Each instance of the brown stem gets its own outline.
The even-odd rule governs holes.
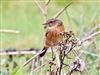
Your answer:
[[[63,66],[64,59],[66,55],[65,54],[65,50],[60,50],[60,66],[59,71],[59,75],[61,75],[62,66]],[[62,55],[63,55],[63,56],[62,57]]]
[[[58,18],[64,10],[72,4],[72,2],[67,5],[56,14],[53,18]]]

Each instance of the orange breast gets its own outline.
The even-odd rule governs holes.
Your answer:
[[[62,26],[55,27],[47,30],[45,41],[45,45],[49,47],[52,46],[54,46],[63,39],[63,36],[59,34],[62,32],[64,32],[64,26],[60,25]]]

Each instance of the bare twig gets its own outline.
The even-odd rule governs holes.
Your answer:
[[[72,2],[67,5],[56,14],[53,18],[58,18],[64,10],[72,4]]]
[[[87,35],[89,35],[95,31],[96,29],[100,27],[100,24],[98,24],[94,27],[93,27]]]
[[[0,29],[0,33],[10,33],[19,34],[21,32],[17,30],[16,30],[4,29]]]
[[[45,2],[45,6],[44,11],[45,12],[44,17],[44,22],[48,21],[47,20],[48,8],[48,6],[50,2],[50,0],[46,0]]]
[[[10,52],[12,51],[8,52],[2,51],[4,52],[0,52],[0,56],[7,55],[13,55],[26,54],[36,54],[36,51],[16,51]]]
[[[0,53],[0,55],[12,55],[25,54],[35,54],[41,49],[29,48],[20,49],[12,48],[7,48],[9,49],[4,49],[2,50],[1,48]]]
[[[47,62],[46,62],[37,68],[32,71],[34,72],[40,69],[49,63]]]
[[[37,68],[33,70],[35,71],[32,72],[34,72],[40,69],[46,65],[52,63],[56,63],[54,61],[50,60],[49,61],[47,60],[46,62]]]
[[[45,14],[43,8],[42,8],[37,0],[34,0],[34,1],[42,13],[44,16]]]
[[[92,34],[87,37],[84,37],[81,41],[82,43],[86,41],[99,34],[100,34],[100,31],[98,31]]]
[[[35,59],[33,59],[32,62],[31,70],[29,75],[32,75],[34,69],[35,63]]]

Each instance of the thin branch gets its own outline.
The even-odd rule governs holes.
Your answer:
[[[46,0],[45,4],[46,2],[46,5],[50,5],[49,4],[51,0]]]
[[[13,51],[14,50],[8,50],[10,49],[7,50],[3,49],[5,50],[0,50],[0,56],[11,55],[17,55],[21,54],[19,55],[24,54],[33,54],[33,55],[38,53],[40,49],[31,49],[33,50],[28,49],[24,50],[24,49],[19,50],[17,49]],[[50,53],[52,51],[47,51],[47,53]]]
[[[46,0],[45,2],[44,13],[44,22],[48,21],[47,20],[47,16],[48,10],[48,6],[50,2],[50,0]]]
[[[26,54],[36,54],[36,51],[17,51],[11,52],[12,51],[8,52],[0,52],[0,56],[7,55],[13,55]]]
[[[44,16],[44,14],[45,14],[43,9],[40,5],[37,0],[34,0],[34,1]]]
[[[35,53],[39,52],[40,49],[31,48],[19,49],[13,48],[10,48],[6,49],[0,50],[0,56],[3,55],[13,55],[26,54],[37,54]]]
[[[58,18],[64,10],[72,4],[72,2],[67,5],[56,14],[53,18]]]
[[[35,59],[33,59],[32,62],[31,70],[29,75],[32,75],[34,69],[35,63]]]
[[[93,33],[96,29],[100,27],[100,24],[98,24],[89,31],[91,32],[88,32],[87,36]]]
[[[92,34],[87,37],[83,38],[81,41],[82,43],[86,41],[99,34],[100,34],[100,31],[98,31]]]
[[[34,72],[40,69],[49,63],[47,62],[43,64],[42,65],[35,69],[34,69],[33,73]]]
[[[55,62],[51,60],[47,61],[49,60],[46,61],[45,59],[46,62],[37,68],[32,71],[34,72],[40,69],[46,65],[51,63],[55,64]]]
[[[17,30],[16,30],[4,29],[0,29],[0,33],[10,33],[19,34],[21,32]]]

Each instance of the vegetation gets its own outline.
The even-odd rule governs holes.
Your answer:
[[[35,0],[0,0],[0,29],[4,29],[15,30],[19,31],[20,33],[15,34],[11,33],[0,33],[0,50],[3,51],[10,48],[15,48],[19,50],[25,48],[37,48],[42,49],[43,45],[44,33],[45,32],[42,25],[44,21],[44,17],[34,1]],[[81,39],[85,36],[88,35],[95,26],[100,24],[100,6],[99,8],[100,1],[96,0],[95,1],[93,0],[51,0],[51,1],[48,6],[48,10],[47,17],[49,19],[53,17],[58,11],[65,7],[65,5],[71,2],[73,2],[73,4],[68,7],[58,18],[63,21],[65,28],[66,31],[70,31],[70,30],[74,32],[75,36]],[[92,38],[87,42],[84,43],[81,50],[84,52],[83,58],[85,61],[87,70],[90,75],[98,75],[99,73],[96,67],[98,63],[98,56],[100,53],[100,37],[98,34],[97,36]],[[25,62],[34,55],[30,54],[27,54],[25,55],[4,55],[0,56],[0,75],[15,75],[16,72],[21,66]],[[29,63],[16,74],[19,75],[26,75],[30,73],[31,65],[31,63]],[[51,53],[49,53],[44,56],[45,59],[51,59]],[[43,69],[43,74],[47,73],[48,65],[46,65]],[[44,7],[44,0],[42,0],[38,2]],[[83,72],[84,73],[76,73],[76,75],[89,75],[87,74]],[[33,75],[39,75],[40,71],[41,70],[33,72],[36,73]],[[100,27],[98,27],[92,33],[97,32],[95,31],[100,31]],[[69,59],[64,62],[69,63],[71,62],[71,59]],[[70,53],[69,57],[73,57],[72,53]],[[75,75],[74,73],[73,75]]]

